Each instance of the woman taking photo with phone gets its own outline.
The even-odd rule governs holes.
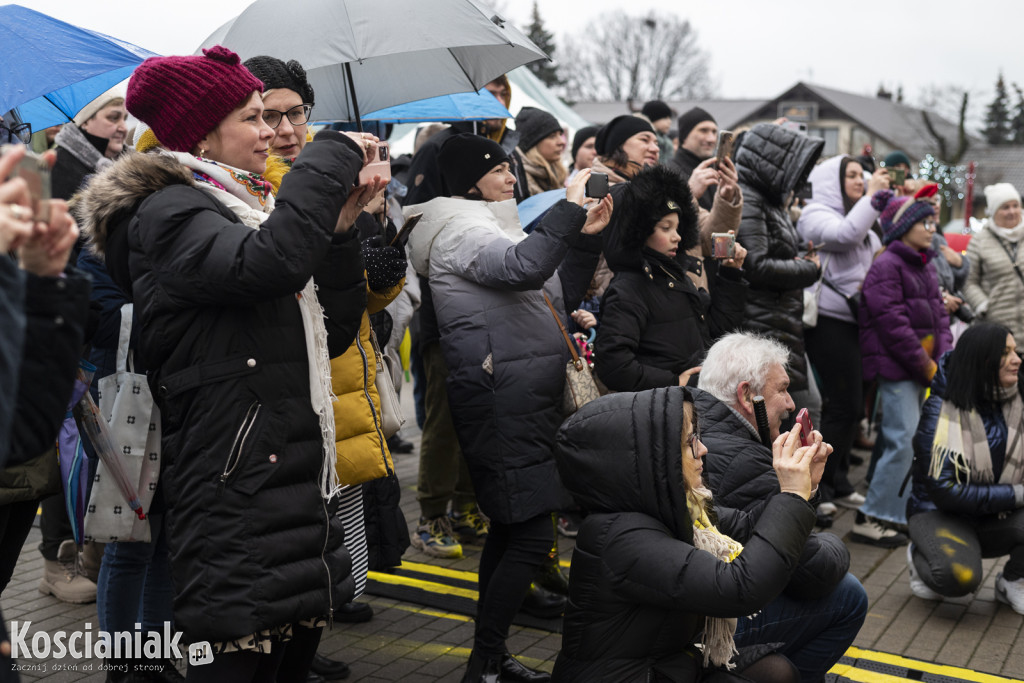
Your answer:
[[[441,171],[452,196],[405,208],[407,214],[422,213],[424,217],[409,237],[409,256],[418,274],[428,277],[437,313],[442,351],[449,370],[447,392],[452,416],[480,508],[492,523],[480,558],[478,603],[473,650],[462,682],[473,683],[506,680],[545,681],[548,676],[525,668],[505,649],[508,630],[538,569],[542,566],[555,539],[551,514],[569,502],[559,483],[552,454],[555,434],[563,419],[562,405],[568,349],[551,310],[564,322],[586,290],[596,263],[600,242],[597,235],[606,226],[613,203],[608,197],[585,212],[583,191],[589,172],[581,172],[567,191],[567,199],[557,202],[529,236],[523,232],[518,220],[508,156],[497,143],[479,136],[457,135],[446,141],[439,153]]]
[[[570,683],[727,680],[780,683],[819,680],[847,648],[847,642],[815,642],[822,629],[810,628],[814,635],[800,645],[791,637],[772,637],[767,627],[760,642],[790,640],[792,660],[777,653],[773,646],[734,650],[737,622],[765,608],[785,589],[815,522],[814,508],[807,502],[819,479],[829,448],[814,431],[808,447],[800,447],[799,426],[780,435],[773,443],[773,464],[780,490],[770,498],[760,515],[715,507],[701,477],[706,449],[700,439],[692,395],[684,386],[605,396],[583,407],[563,425],[558,434],[556,458],[565,486],[590,514],[582,523],[573,557],[569,606],[565,617],[562,647],[555,664],[552,681]],[[822,617],[808,610],[801,620],[805,625]]]
[[[815,167],[808,179],[813,192],[796,225],[801,242],[818,245],[822,268],[820,279],[807,289],[818,299],[817,325],[808,327],[805,320],[804,336],[807,354],[819,378],[822,392],[821,433],[836,448],[826,467],[820,490],[819,512],[830,516],[836,514],[835,506],[857,509],[865,501],[848,480],[850,452],[857,435],[863,408],[863,388],[857,304],[860,289],[875,254],[881,247],[881,241],[873,229],[880,213],[870,202],[876,191],[889,187],[885,169],[879,169],[865,183],[863,166],[847,154],[829,159]]]
[[[907,555],[911,591],[918,597],[932,600],[966,595],[975,591],[983,581],[982,558],[1010,556],[995,584],[996,598],[1024,615],[1024,407],[1020,383],[1021,360],[1014,336],[1003,325],[982,322],[965,330],[955,349],[941,358],[914,439],[913,486],[906,506],[911,540]]]
[[[174,623],[186,642],[209,641],[214,652],[211,664],[188,668],[189,681],[304,681],[325,620],[352,596],[351,566],[340,522],[331,515],[337,480],[329,359],[349,346],[359,325],[358,307],[364,299],[358,243],[338,220],[347,199],[358,200],[367,189],[351,190],[371,141],[328,132],[306,146],[275,197],[263,176],[273,132],[263,121],[262,83],[241,65],[237,54],[217,45],[200,56],[150,58],[137,68],[128,86],[126,104],[131,113],[149,126],[162,147],[121,160],[90,184],[84,210],[93,247],[102,253],[113,278],[133,299],[141,325],[138,352],[147,368],[163,423],[162,475],[175,594]]]

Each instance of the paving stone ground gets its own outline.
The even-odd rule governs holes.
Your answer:
[[[854,647],[1016,679],[1024,679],[1024,618],[994,599],[994,581],[1004,559],[984,561],[985,580],[975,595],[933,603],[912,596],[908,583],[905,548],[888,550],[852,542],[849,533],[854,523],[854,511],[841,510],[831,530],[845,540],[851,549],[851,571],[863,582],[870,600],[869,614],[855,642]],[[472,644],[473,622],[467,617],[378,597],[365,596],[360,599],[374,606],[375,618],[364,624],[339,624],[324,633],[319,652],[348,662],[352,670],[350,681],[419,683],[459,681]],[[97,630],[95,605],[67,605],[37,591],[44,564],[36,548],[41,536],[35,527],[20,555],[15,576],[0,598],[5,620],[32,621],[30,633],[82,630],[88,622]],[[38,668],[21,671],[23,681],[100,683],[105,677],[100,660],[24,660],[22,664]],[[511,652],[518,653],[527,665],[550,670],[560,647],[560,635],[527,628],[513,627],[508,644]],[[403,487],[402,508],[412,531],[419,514],[415,496],[419,435],[412,414],[410,390],[406,387],[402,398],[410,418],[401,433],[417,446],[413,455],[396,455],[396,469]],[[436,560],[409,548],[406,559],[475,572],[479,548],[467,547],[465,556],[457,560]],[[852,479],[863,494],[866,465],[854,469]],[[572,541],[560,538],[560,550],[564,560],[571,558]]]

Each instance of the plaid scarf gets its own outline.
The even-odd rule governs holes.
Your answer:
[[[724,562],[732,562],[743,551],[743,545],[728,536],[721,533],[711,522],[707,513],[707,506],[710,502],[712,495],[709,489],[701,488],[690,492],[687,498],[687,508],[693,523],[693,543],[695,548],[709,553]],[[705,667],[711,664],[731,670],[736,667],[731,661],[733,655],[737,654],[734,637],[738,619],[730,618],[706,617],[704,631],[701,642]]]
[[[965,411],[957,408],[949,401],[943,401],[935,431],[931,452],[929,476],[938,480],[946,460],[953,465],[957,483],[966,485],[972,481],[981,484],[1024,484],[1024,449],[1016,447],[1024,429],[1024,405],[1016,384],[1011,387],[1000,388],[1001,407],[1007,428],[1007,445],[1003,468],[998,482],[995,482],[992,462],[983,419],[976,410]]]

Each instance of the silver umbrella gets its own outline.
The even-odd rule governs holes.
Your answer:
[[[316,95],[316,119],[321,120],[359,120],[359,110],[371,111],[439,95],[476,91],[487,83],[518,66],[548,57],[523,34],[489,8],[471,0],[291,0],[283,13],[280,0],[258,0],[203,41],[203,48],[221,44],[237,52],[243,60],[262,54],[301,62]]]

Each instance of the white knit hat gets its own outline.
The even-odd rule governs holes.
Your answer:
[[[1008,183],[997,183],[985,187],[984,192],[987,204],[986,209],[987,215],[992,216],[1002,205],[1011,200],[1017,200],[1020,204],[1021,196],[1012,184]]]
[[[86,122],[107,105],[118,100],[124,101],[126,93],[126,85],[120,82],[84,106],[73,119],[75,125],[80,126]]]

